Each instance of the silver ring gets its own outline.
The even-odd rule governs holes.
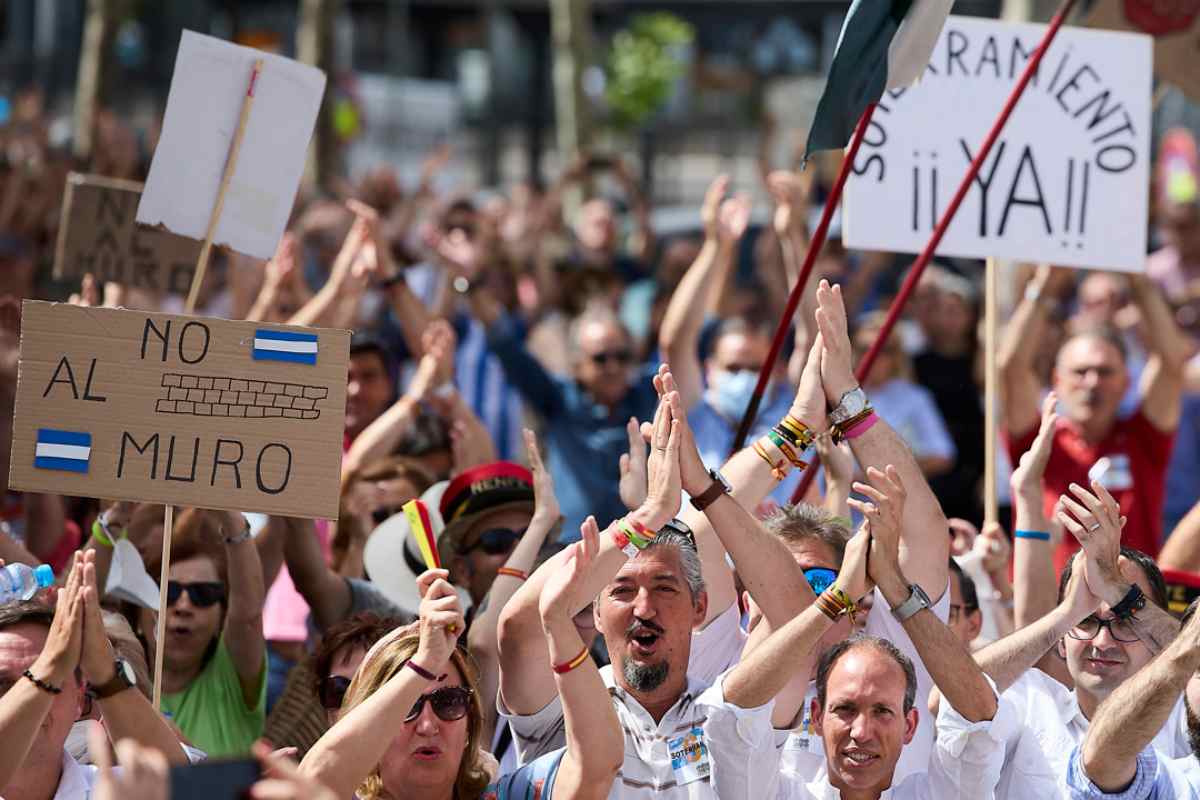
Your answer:
[[[1088,532],[1094,532],[1100,529],[1103,525],[1099,522],[1097,522],[1093,525],[1088,527]]]

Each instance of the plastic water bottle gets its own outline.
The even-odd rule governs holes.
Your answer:
[[[31,599],[39,589],[47,588],[54,583],[53,569],[49,565],[43,564],[35,568],[21,563],[13,563],[0,570],[0,605]]]

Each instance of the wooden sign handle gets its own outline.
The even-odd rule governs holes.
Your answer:
[[[254,97],[257,79],[264,65],[263,59],[259,59],[254,62],[251,72],[248,89],[243,101],[238,126],[230,148],[219,190],[209,222],[199,256],[185,307],[185,313],[193,314],[205,273],[215,232],[220,219],[226,194],[237,163],[239,151],[245,132],[249,114]]]
[[[167,612],[167,594],[170,564],[170,556],[173,527],[174,506],[168,503],[164,507],[164,520],[162,554],[162,562],[160,570],[159,593],[159,610],[156,626],[155,649],[155,661],[153,683],[153,703],[156,710],[161,710],[161,699],[164,647]]]
[[[995,258],[989,256],[986,260],[985,289],[985,382],[984,405],[985,416],[984,449],[985,466],[984,479],[984,524],[998,522],[998,507],[996,475],[997,413],[996,399],[998,391],[997,370],[997,266]]]

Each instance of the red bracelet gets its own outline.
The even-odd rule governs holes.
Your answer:
[[[631,525],[637,534],[646,539],[651,541],[656,537],[656,533],[635,519],[631,516],[627,516],[623,518],[627,523]]]
[[[588,658],[589,652],[587,647],[585,646],[578,655],[569,661],[553,665],[552,669],[557,674],[565,674],[573,670],[579,666]]]
[[[522,581],[528,580],[528,573],[520,570],[506,567],[500,567],[497,571],[497,575],[504,575],[516,578]]]
[[[447,674],[442,674],[440,677],[420,666],[410,659],[404,664],[421,677],[427,680],[435,682],[440,682],[446,679]]]

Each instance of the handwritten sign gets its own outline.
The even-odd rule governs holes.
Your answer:
[[[114,281],[131,288],[186,294],[190,286],[200,246],[196,241],[164,231],[135,224],[135,215],[142,188],[139,183],[70,172],[67,179],[55,257],[54,278],[73,279],[90,272],[100,281]]]
[[[165,226],[169,231],[203,240],[213,211],[247,91],[253,91],[254,101],[213,243],[224,244],[241,253],[263,259],[271,258],[286,226],[304,168],[305,157],[325,88],[325,75],[318,69],[292,60],[189,31],[183,31],[165,111],[162,133],[156,148],[136,217],[143,224]],[[252,65],[261,58],[265,63],[253,87],[249,85]]]
[[[24,301],[20,361],[10,472],[14,489],[322,518],[337,518],[349,332]]]
[[[1091,27],[1142,32],[1154,36],[1154,71],[1159,78],[1180,88],[1195,102],[1200,102],[1200,3],[1195,0],[1183,0],[1165,3],[1160,0],[1097,0],[1086,22]]]
[[[1151,38],[1140,34],[1062,28],[969,190],[938,251],[942,255],[1044,260],[1061,265],[1139,271],[1145,266],[1150,158]],[[1045,26],[952,16],[948,19],[921,82],[911,89],[886,92],[876,111],[846,188],[844,237],[848,247],[918,253],[925,244],[1043,34]]]

